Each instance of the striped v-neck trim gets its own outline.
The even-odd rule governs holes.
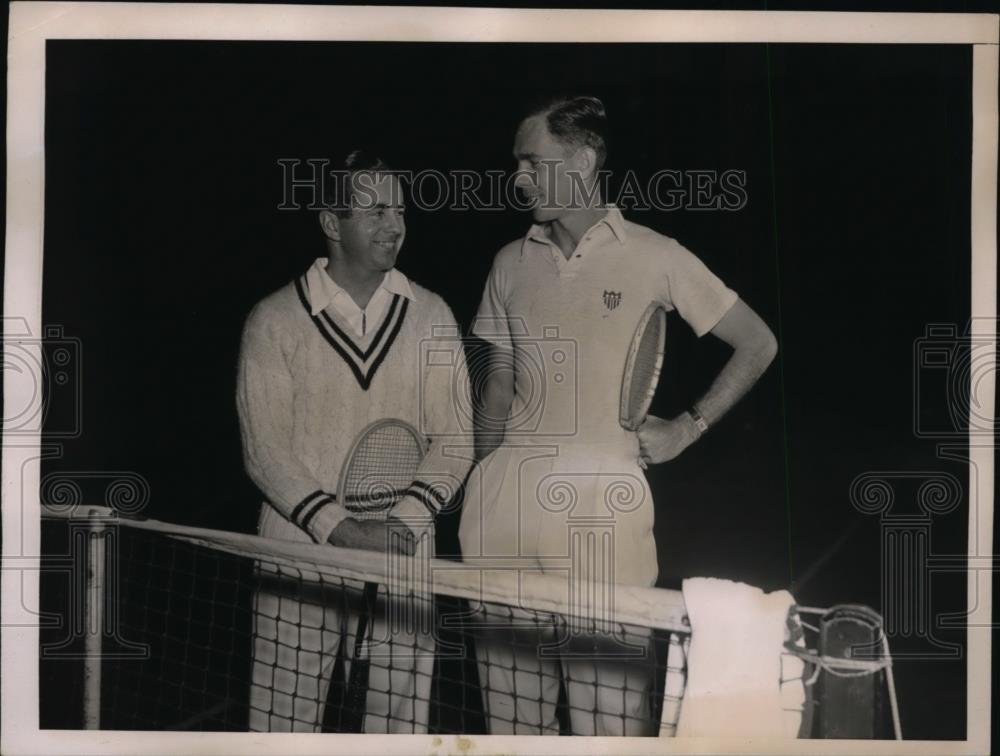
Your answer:
[[[339,327],[334,320],[325,310],[313,316],[306,292],[306,276],[295,280],[296,291],[305,310],[324,338],[347,364],[355,378],[363,390],[367,391],[376,373],[388,354],[401,328],[407,312],[409,300],[399,294],[395,294],[384,317],[367,349],[362,349],[343,328]]]

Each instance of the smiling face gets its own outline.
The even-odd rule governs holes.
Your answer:
[[[400,180],[393,175],[380,173],[358,173],[353,176],[352,207],[350,215],[337,219],[339,230],[339,243],[346,262],[357,270],[367,272],[386,272],[394,266],[405,235],[404,209]]]
[[[518,175],[515,184],[529,200],[535,221],[544,222],[556,220],[580,205],[579,174],[575,190],[571,173],[578,170],[576,158],[579,150],[560,142],[550,133],[544,115],[535,115],[526,119],[521,123],[515,138],[513,153],[518,165]]]

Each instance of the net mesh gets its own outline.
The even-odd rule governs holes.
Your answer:
[[[102,729],[251,731],[632,735],[674,735],[683,699],[689,638],[678,591],[621,588],[609,613],[573,602],[574,592],[556,577],[492,571],[446,560],[427,561],[175,526],[111,519],[99,532],[107,541],[108,626],[103,630],[100,705]],[[359,721],[346,700],[358,619],[367,583],[378,584],[365,656],[371,665]],[[72,531],[93,526],[65,520],[45,520],[48,542],[77,543]],[[80,686],[43,673],[42,692]],[[788,680],[800,684],[814,672],[807,664]],[[43,573],[43,594],[53,586],[57,573]],[[80,726],[71,719],[45,723],[46,727]],[[815,703],[808,701],[793,714],[801,718]],[[801,626],[796,643],[805,647]]]
[[[624,427],[634,430],[643,422],[654,394],[660,371],[665,341],[666,317],[663,308],[651,308],[644,316],[638,327],[635,340],[627,362],[624,376],[621,412],[621,422]]]

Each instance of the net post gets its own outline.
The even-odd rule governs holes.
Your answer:
[[[92,509],[87,513],[90,519],[87,533],[85,594],[83,603],[85,643],[84,664],[83,729],[93,730],[100,729],[102,662],[102,648],[104,624],[105,552],[104,532],[105,526],[98,510]]]
[[[836,674],[826,670],[821,677],[821,698],[819,738],[875,739],[880,737],[881,702],[878,692],[879,674]],[[857,650],[869,651],[879,647],[883,630],[881,618],[871,609],[856,605],[839,605],[830,609],[821,619],[819,649],[821,656],[836,659],[855,659]]]
[[[887,636],[883,632],[882,639],[882,649],[884,656],[889,662],[885,669],[885,671],[892,716],[894,738],[897,740],[902,740],[901,726],[893,672],[889,647]]]

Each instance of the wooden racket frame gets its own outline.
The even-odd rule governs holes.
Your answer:
[[[666,319],[666,308],[658,302],[652,302],[643,313],[634,331],[626,359],[622,377],[620,400],[619,421],[623,428],[630,431],[637,431],[646,418],[658,383],[665,351]],[[641,404],[641,409],[636,419],[628,417],[629,388],[636,357],[647,325],[655,317],[659,317],[662,322],[653,375]]]
[[[394,426],[399,427],[409,432],[416,442],[421,451],[421,459],[427,453],[428,444],[426,440],[414,426],[406,421],[396,418],[382,418],[371,423],[363,428],[356,436],[342,464],[338,481],[337,500],[346,507],[347,503],[346,481],[357,451],[368,435],[385,426]]]
[[[355,635],[355,640],[344,698],[341,725],[345,732],[363,732],[366,713],[366,700],[370,677],[370,653],[361,659],[366,640],[371,637],[371,629],[374,624],[374,609],[377,602],[378,584],[369,582],[364,585],[362,606]],[[346,506],[346,481],[357,451],[368,435],[386,426],[395,426],[408,431],[413,437],[421,451],[421,460],[427,451],[427,441],[412,424],[397,418],[382,418],[369,424],[357,434],[341,468],[338,484],[337,500]]]

